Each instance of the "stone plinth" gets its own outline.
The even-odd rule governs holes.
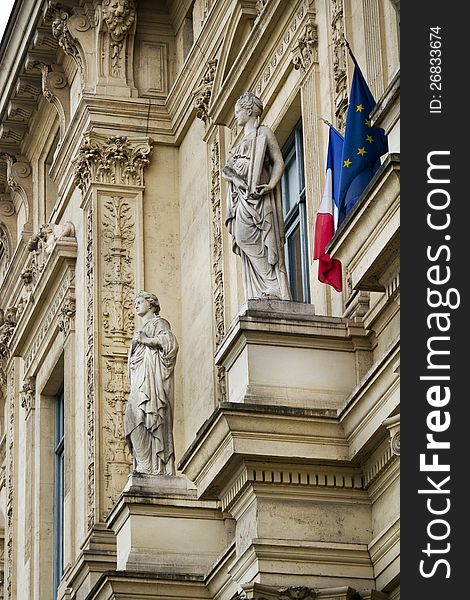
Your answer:
[[[117,571],[150,571],[154,573],[203,575],[232,541],[233,537],[233,521],[221,512],[216,502],[197,500],[195,490],[187,489],[186,480],[181,477],[131,475],[119,501],[108,518],[107,525],[115,532],[117,543]]]
[[[356,385],[355,342],[350,335],[347,322],[340,318],[316,316],[313,305],[285,301],[251,300],[245,304],[232,322],[226,335],[215,356],[216,364],[225,369],[227,381],[227,400],[231,402],[257,404],[264,404],[306,408],[338,408]]]

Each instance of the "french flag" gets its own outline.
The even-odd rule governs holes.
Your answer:
[[[326,175],[322,198],[316,217],[314,239],[314,260],[318,260],[318,277],[319,281],[330,285],[338,292],[342,291],[342,266],[340,261],[332,258],[325,251],[328,244],[334,235],[335,227],[335,212],[337,222],[337,206],[344,140],[340,133],[329,125],[329,137]]]

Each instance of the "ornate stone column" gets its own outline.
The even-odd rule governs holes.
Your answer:
[[[125,485],[132,463],[124,438],[123,418],[128,391],[127,370],[127,353],[134,329],[133,297],[143,285],[143,226],[142,222],[143,180],[144,168],[148,165],[152,141],[147,138],[110,137],[90,132],[85,134],[83,143],[75,160],[75,183],[82,190],[86,237],[85,275],[86,289],[86,347],[87,523],[90,531],[96,524],[103,523]]]

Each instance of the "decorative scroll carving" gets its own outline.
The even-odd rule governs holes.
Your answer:
[[[293,56],[292,61],[295,69],[306,72],[313,63],[318,61],[318,33],[316,24],[310,19],[309,19],[302,34],[298,39],[297,45],[293,48]]]
[[[5,555],[5,598],[9,600],[13,598],[12,592],[13,582],[12,575],[14,558],[13,535],[14,489],[14,454],[15,438],[14,434],[15,426],[15,405],[14,382],[14,367],[12,367],[7,376],[7,399],[8,413],[7,422],[6,475],[6,500]]]
[[[95,520],[95,431],[94,427],[95,415],[95,391],[94,368],[95,364],[94,351],[94,258],[93,211],[91,206],[87,214],[86,247],[86,268],[85,272],[86,294],[86,332],[87,336],[86,359],[86,370],[87,374],[86,393],[87,445],[87,520],[88,530],[93,527]]]
[[[58,315],[64,300],[70,292],[70,289],[74,289],[75,285],[75,274],[74,270],[70,268],[65,275],[53,300],[49,305],[48,310],[42,322],[34,339],[34,342],[30,350],[24,359],[25,372],[28,370],[41,347],[42,347],[44,338],[45,338]]]
[[[5,217],[12,216],[15,212],[15,208],[13,203],[9,196],[5,194],[1,194],[0,197],[0,215],[4,216]]]
[[[390,437],[390,446],[392,453],[396,456],[400,456],[400,414],[387,418],[382,424],[388,429]]]
[[[108,198],[104,203],[102,226],[104,245],[102,249],[103,265],[103,282],[104,286],[102,294],[103,310],[103,325],[104,333],[112,338],[115,343],[124,343],[131,338],[134,325],[133,299],[135,292],[135,279],[132,266],[135,235],[135,222],[131,205],[122,197],[117,197]]]
[[[8,187],[21,198],[21,200],[28,208],[28,195],[31,189],[31,167],[29,163],[23,160],[19,160],[15,157],[10,155],[4,155],[7,167],[6,172],[6,179]]]
[[[225,333],[224,308],[223,252],[222,233],[222,221],[220,187],[220,157],[218,140],[214,138],[211,145],[211,186],[210,193],[212,212],[212,258],[213,280],[213,291],[215,334],[215,343],[217,348],[221,342]],[[217,387],[217,396],[220,403],[226,400],[226,380],[225,369],[222,367],[217,367],[217,379],[216,383]]]
[[[45,266],[57,243],[64,238],[73,238],[75,242],[75,229],[73,223],[68,221],[60,225],[43,224],[40,228],[38,233],[31,236],[27,244],[27,248],[30,253],[29,259],[25,267],[20,276],[27,289],[27,292],[31,292]]]
[[[75,183],[83,192],[92,182],[143,185],[143,170],[150,162],[149,157],[152,147],[152,141],[147,138],[131,139],[121,136],[107,138],[88,132],[84,137],[84,141],[74,162],[75,166]]]
[[[35,383],[35,377],[31,376],[25,378],[23,385],[20,391],[21,406],[25,409],[27,418],[31,410],[35,408],[35,390],[36,392]]]
[[[115,77],[120,77],[123,73],[123,67],[125,60],[123,50],[126,36],[132,31],[136,18],[136,9],[134,0],[103,0],[102,7],[104,20],[110,37],[110,58],[111,74]]]
[[[59,320],[58,324],[59,330],[63,332],[65,338],[69,333],[71,329],[73,320],[76,310],[76,302],[75,293],[69,292],[65,299],[63,304],[60,310]]]
[[[104,441],[103,445],[105,468],[104,478],[105,496],[105,511],[111,510],[124,486],[132,466],[132,458],[125,440],[124,431],[124,415],[129,387],[127,373],[127,356],[105,358],[105,362],[107,377],[104,387]]]
[[[64,136],[69,115],[69,90],[66,88],[68,84],[67,77],[60,67],[56,66],[52,69],[46,65],[41,65],[42,83],[42,92],[47,101],[53,105],[57,112],[59,117],[60,133],[61,138]]]
[[[346,113],[348,101],[347,88],[347,57],[345,39],[344,16],[343,0],[331,0],[331,33],[333,45],[333,70],[335,85],[335,108],[336,126],[340,132],[344,130]]]
[[[17,323],[17,307],[8,307],[5,312],[0,308],[0,358],[9,358],[9,343]]]
[[[77,40],[72,35],[68,26],[68,21],[72,13],[71,9],[59,3],[50,2],[45,13],[45,20],[51,23],[53,36],[57,39],[59,45],[66,54],[72,57],[81,70],[83,67],[82,60],[79,52]]]
[[[193,102],[196,109],[196,117],[206,122],[209,117],[208,113],[217,64],[217,58],[208,62],[206,70],[197,89],[194,92],[195,101]]]

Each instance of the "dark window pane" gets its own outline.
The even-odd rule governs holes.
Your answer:
[[[302,273],[302,262],[300,226],[297,225],[288,238],[288,252],[289,276],[291,287],[292,298],[294,301],[301,302],[304,300],[303,296]]]

